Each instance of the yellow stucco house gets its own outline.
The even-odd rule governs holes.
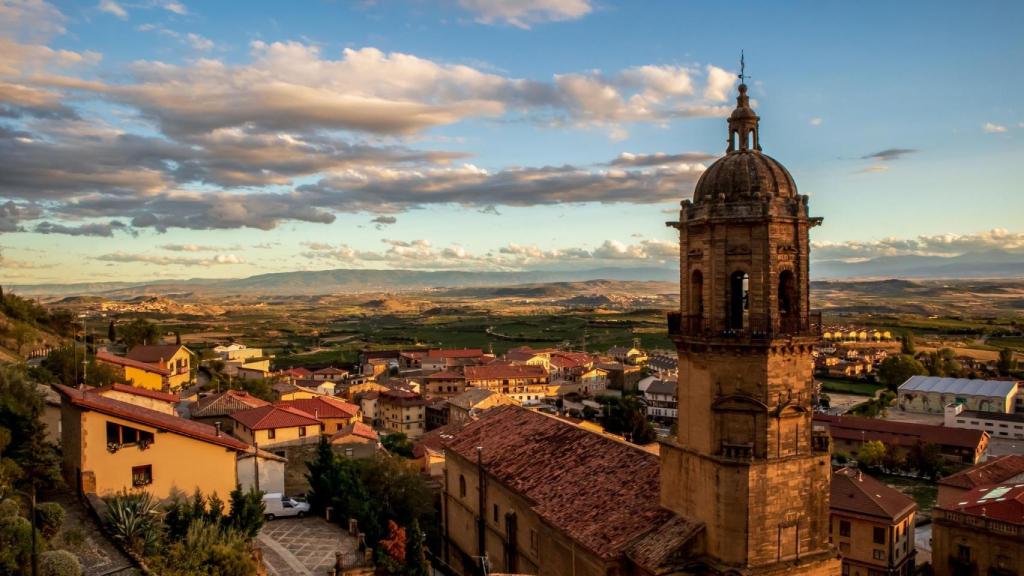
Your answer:
[[[196,490],[226,498],[237,482],[237,455],[252,450],[249,445],[218,430],[214,427],[111,397],[105,397],[96,389],[77,389],[55,385],[61,396],[63,471],[68,484],[83,493],[107,496],[123,490],[144,490],[161,499],[168,498],[176,491],[190,493]]]
[[[234,434],[241,440],[249,444],[255,444],[265,449],[284,444],[298,444],[318,441],[321,431],[321,422],[306,412],[290,406],[269,405],[232,413],[231,418],[235,421]]]
[[[112,354],[100,349],[95,356],[95,362],[113,367],[118,371],[122,381],[137,387],[159,391],[164,390],[169,386],[168,379],[171,373],[164,368],[151,364]]]
[[[176,390],[191,383],[191,364],[192,352],[183,345],[139,345],[132,348],[125,356],[129,359],[157,366],[168,372],[167,381],[168,385],[172,390]]]

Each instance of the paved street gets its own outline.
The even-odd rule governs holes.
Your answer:
[[[343,552],[346,567],[355,564],[357,556],[355,539],[351,537],[339,526],[315,517],[280,519],[267,522],[257,538],[262,548],[266,565],[271,576],[325,576],[335,565],[335,552]]]
[[[83,569],[83,576],[126,576],[138,573],[127,558],[107,539],[97,523],[81,502],[65,492],[46,497],[46,501],[58,501],[65,509],[66,516],[60,536],[54,540],[53,547],[70,551],[78,557]]]
[[[931,562],[932,553],[931,548],[932,523],[922,525],[916,526],[914,536],[915,542],[915,546],[918,552],[917,556],[915,560],[918,566],[926,562]]]

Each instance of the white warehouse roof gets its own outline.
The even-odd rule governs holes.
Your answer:
[[[928,392],[990,397],[1005,398],[1017,392],[1017,382],[1011,381],[989,380],[927,376],[916,375],[911,377],[898,388],[898,392]]]

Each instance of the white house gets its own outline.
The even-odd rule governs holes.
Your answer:
[[[669,380],[653,380],[647,386],[643,393],[644,400],[647,407],[647,413],[649,417],[665,420],[674,420],[678,418],[677,382]]]

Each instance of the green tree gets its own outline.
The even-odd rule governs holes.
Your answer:
[[[428,576],[431,574],[430,565],[426,557],[424,544],[425,536],[421,528],[417,519],[413,519],[407,534],[406,554],[405,561],[405,573],[409,576]]]
[[[917,375],[923,375],[928,373],[924,366],[916,359],[908,355],[901,354],[888,357],[879,365],[877,372],[879,381],[884,384],[891,390],[895,390],[900,385],[912,376]]]
[[[615,434],[621,434],[633,443],[641,445],[653,442],[657,436],[646,415],[646,411],[637,396],[624,396],[613,400],[604,406],[604,415],[601,419],[601,423],[607,432]]]
[[[943,348],[935,352],[928,353],[927,358],[927,368],[929,375],[944,377],[961,377],[963,372],[963,368],[960,362],[956,359],[955,352],[949,348]]]
[[[901,354],[913,356],[916,352],[916,348],[913,333],[908,331],[902,335],[900,339],[901,345]]]
[[[135,346],[145,344],[151,345],[159,343],[160,332],[159,327],[153,323],[141,318],[137,318],[122,327],[120,331],[122,341],[129,350]]]
[[[82,573],[82,568],[77,557],[72,553],[66,550],[51,550],[41,554],[39,560],[39,568],[40,576],[80,576]]]
[[[906,461],[907,466],[917,471],[918,476],[934,480],[946,474],[946,464],[938,445],[929,443],[923,443],[919,442],[911,447],[907,454]]]
[[[65,512],[63,508],[59,503],[53,502],[44,502],[36,505],[36,525],[45,538],[52,539],[60,530],[63,525],[65,517]]]
[[[60,459],[54,447],[45,442],[45,426],[40,418],[44,408],[44,402],[35,382],[31,381],[20,367],[0,366],[0,421],[7,432],[0,433],[3,438],[8,438],[2,457],[13,461],[0,467],[6,482],[16,485],[28,486],[37,490],[51,489],[61,485],[60,468]]]
[[[265,506],[263,502],[263,492],[253,489],[243,492],[239,487],[230,493],[230,511],[225,520],[228,526],[250,539],[255,538],[265,521]]]
[[[999,375],[1002,376],[1009,376],[1017,367],[1017,362],[1014,356],[1013,350],[1006,348],[1002,348],[999,352],[996,368]]]
[[[46,371],[40,373],[42,378],[51,383],[55,382],[69,386],[77,386],[76,377],[80,378],[82,373],[82,361],[87,358],[86,375],[86,384],[90,386],[104,386],[120,381],[120,374],[115,368],[109,365],[95,362],[95,358],[90,358],[82,351],[72,346],[52,350],[43,361],[41,367]]]
[[[882,465],[884,461],[886,450],[885,445],[880,441],[867,441],[857,450],[857,457],[858,465],[863,468],[869,470],[879,469]]]
[[[407,458],[413,458],[413,444],[405,433],[399,432],[395,432],[384,436],[381,440],[381,443],[388,452]]]
[[[117,341],[117,332],[114,320],[110,320],[107,333],[108,340],[112,343]]]

